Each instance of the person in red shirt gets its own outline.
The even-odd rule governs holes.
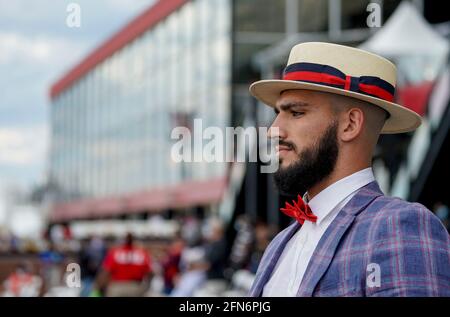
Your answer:
[[[125,239],[125,243],[121,246],[110,249],[103,262],[101,271],[97,280],[97,284],[101,289],[105,288],[105,295],[108,297],[134,297],[143,296],[148,289],[152,274],[151,259],[148,251],[138,246],[134,245],[134,238],[132,234],[128,233]]]

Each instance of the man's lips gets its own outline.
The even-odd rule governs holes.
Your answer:
[[[289,146],[283,145],[277,145],[275,148],[275,149],[278,154],[283,153],[285,153],[292,150],[293,149]]]

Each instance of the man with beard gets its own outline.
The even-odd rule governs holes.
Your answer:
[[[254,83],[250,88],[251,95],[275,109],[276,117],[269,131],[269,137],[278,139],[277,152],[280,164],[274,178],[281,193],[299,196],[280,210],[296,220],[276,236],[267,248],[259,266],[254,283],[250,291],[250,296],[450,296],[450,238],[439,219],[423,205],[385,196],[379,188],[371,168],[372,156],[380,133],[399,133],[415,130],[422,120],[417,114],[393,102],[396,76],[396,67],[385,58],[354,48],[326,43],[304,43],[293,47],[282,80],[264,80]]]

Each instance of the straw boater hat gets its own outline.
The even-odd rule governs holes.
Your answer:
[[[287,66],[284,71],[283,78],[279,80],[263,80],[253,83],[250,87],[251,94],[265,104],[274,107],[281,93],[286,90],[302,89],[332,93],[347,96],[368,102],[382,108],[388,112],[389,116],[385,123],[381,133],[388,134],[406,132],[416,129],[421,123],[421,117],[416,113],[404,107],[393,102],[396,82],[396,66],[383,57],[355,48],[335,44],[315,42],[297,44],[291,50]]]

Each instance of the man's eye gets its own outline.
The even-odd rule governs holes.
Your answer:
[[[298,117],[303,115],[305,113],[303,112],[299,112],[293,111],[291,112],[293,117]]]

